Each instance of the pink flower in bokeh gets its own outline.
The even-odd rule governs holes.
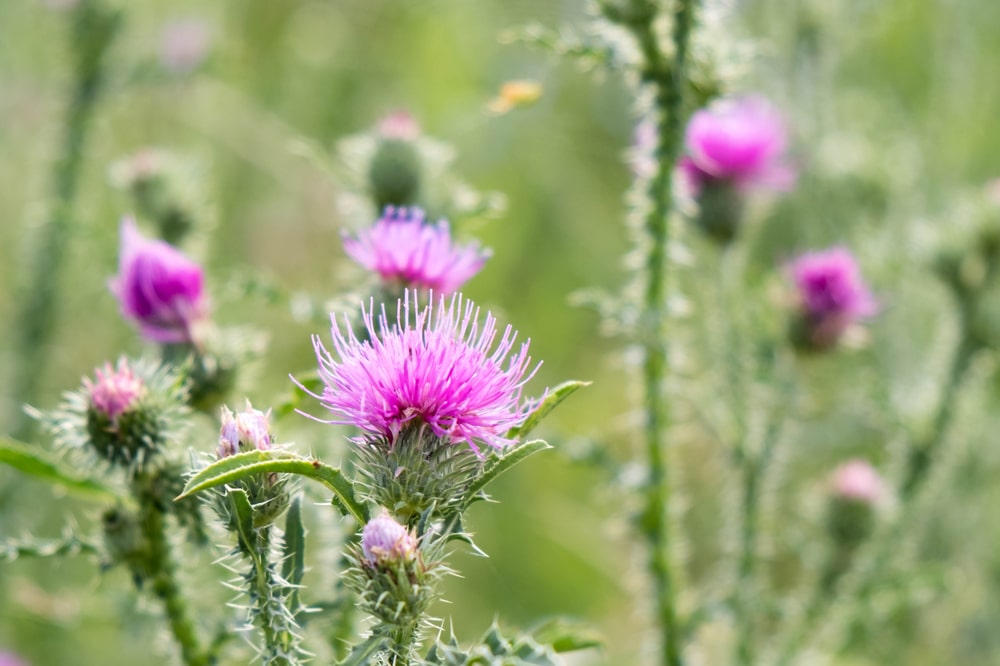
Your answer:
[[[839,498],[871,505],[875,505],[883,500],[885,493],[885,487],[882,478],[870,463],[861,459],[853,459],[839,466],[832,475],[831,484],[833,493]]]
[[[847,328],[859,320],[873,316],[878,312],[878,304],[862,278],[859,266],[851,252],[844,247],[835,247],[824,251],[811,252],[801,255],[789,264],[788,272],[797,289],[802,322],[810,343],[821,348],[834,344]]]
[[[419,137],[421,133],[420,126],[412,114],[405,110],[397,110],[386,115],[377,123],[376,132],[380,138],[388,140],[413,141]]]
[[[180,74],[192,71],[199,67],[208,55],[211,43],[211,32],[207,24],[203,20],[196,18],[187,18],[172,21],[164,25],[160,35],[159,56],[161,65],[169,71]]]
[[[333,353],[327,351],[318,335],[313,338],[321,378],[325,386],[321,396],[314,394],[336,417],[328,422],[355,426],[368,436],[384,438],[391,445],[406,427],[426,425],[435,436],[449,443],[465,442],[478,454],[480,442],[499,449],[511,444],[506,431],[522,423],[534,404],[521,401],[522,388],[536,371],[528,354],[529,342],[523,342],[515,352],[516,332],[508,325],[498,341],[497,321],[489,312],[481,326],[476,305],[456,294],[449,301],[442,297],[420,308],[416,291],[408,291],[397,303],[396,323],[390,324],[384,305],[377,320],[372,305],[361,310],[368,336],[366,340],[358,340],[349,324],[342,328],[334,317],[332,329]]]
[[[106,417],[114,426],[119,416],[132,408],[146,393],[145,383],[135,374],[125,358],[121,358],[115,368],[109,362],[95,371],[96,382],[85,377],[83,384],[89,395],[91,408]]]
[[[371,227],[353,236],[345,235],[343,240],[345,251],[358,264],[380,275],[383,281],[389,284],[434,291],[440,295],[447,295],[456,291],[468,280],[480,271],[490,253],[474,244],[459,246],[453,243],[448,224],[443,220],[435,224],[426,224],[422,210],[387,207],[382,217]]]
[[[118,275],[111,281],[110,288],[119,301],[123,315],[137,324],[143,336],[152,341],[163,343],[196,343],[196,326],[206,317],[207,301],[203,288],[204,275],[202,268],[164,241],[146,239],[138,230],[133,219],[125,218],[121,226],[121,239]]]
[[[705,185],[715,183],[729,183],[743,190],[761,188],[783,191],[792,188],[795,180],[795,171],[783,160],[787,141],[784,123],[780,115],[768,101],[758,96],[723,100],[706,109],[699,110],[690,119],[685,136],[686,154],[680,161],[678,166],[692,195],[698,195]]]

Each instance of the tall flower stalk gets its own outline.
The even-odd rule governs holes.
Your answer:
[[[21,403],[35,403],[47,352],[47,343],[54,328],[57,293],[63,260],[73,221],[73,211],[80,171],[91,120],[105,82],[105,65],[106,55],[120,28],[121,16],[118,12],[103,7],[99,0],[82,0],[72,12],[72,42],[75,72],[66,117],[62,142],[54,167],[51,211],[39,229],[26,271],[30,277],[23,287],[22,308],[15,321],[14,338],[16,366],[11,395],[16,395]],[[27,439],[32,427],[32,420],[21,413],[14,432],[16,437]]]
[[[667,339],[668,247],[670,240],[670,216],[673,209],[672,182],[683,138],[682,118],[689,42],[694,20],[696,0],[676,0],[673,11],[672,55],[667,54],[660,43],[654,26],[663,11],[659,3],[652,0],[631,0],[623,5],[604,4],[601,9],[606,18],[628,30],[635,39],[641,54],[641,84],[652,91],[657,140],[655,151],[656,167],[646,187],[647,209],[643,223],[644,279],[639,328],[636,332],[643,356],[642,369],[644,424],[642,437],[649,472],[643,489],[644,505],[640,528],[650,547],[649,567],[655,582],[657,621],[662,638],[660,662],[666,666],[678,666],[683,663],[680,624],[677,607],[676,573],[671,558],[672,546],[670,460],[666,442],[671,420],[666,382],[671,371]]]

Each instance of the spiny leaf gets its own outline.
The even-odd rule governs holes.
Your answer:
[[[523,439],[537,426],[544,417],[563,401],[582,387],[588,386],[591,382],[571,380],[563,383],[552,389],[531,413],[527,417],[522,425],[510,429],[506,436],[510,439]]]
[[[466,506],[483,497],[479,494],[485,487],[503,473],[507,471],[533,454],[552,448],[545,440],[534,440],[515,447],[501,456],[494,456],[488,459],[481,474],[469,486],[465,496],[465,502]]]
[[[535,641],[543,645],[551,646],[554,651],[558,653],[601,647],[603,642],[595,636],[593,630],[564,618],[555,617],[534,627],[530,632]]]
[[[306,459],[290,452],[271,449],[266,451],[257,450],[244,452],[223,458],[199,471],[188,482],[177,500],[213,487],[233,482],[255,474],[270,473],[284,473],[295,474],[318,480],[334,492],[335,504],[347,515],[351,515],[363,525],[368,519],[368,508],[356,499],[353,484],[337,469],[314,459]]]
[[[340,662],[337,666],[367,666],[370,662],[370,658],[380,650],[384,648],[387,639],[383,636],[371,636],[365,641],[354,648],[344,661]]]
[[[79,478],[60,468],[56,463],[40,452],[35,447],[10,439],[0,437],[0,463],[4,463],[25,474],[46,482],[61,486],[73,493],[102,501],[117,501],[119,497],[113,490],[93,480]]]

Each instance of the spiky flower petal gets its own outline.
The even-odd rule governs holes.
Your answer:
[[[383,438],[392,444],[406,426],[426,424],[435,436],[446,442],[466,442],[478,453],[480,443],[501,449],[511,443],[505,432],[522,422],[533,405],[521,401],[522,388],[538,368],[532,368],[526,340],[515,353],[516,332],[508,325],[498,341],[497,321],[489,312],[480,326],[478,306],[459,295],[434,301],[421,308],[415,291],[408,291],[397,303],[396,322],[390,325],[384,306],[376,321],[373,304],[361,309],[369,339],[359,341],[346,319],[344,327],[333,317],[331,354],[316,335],[313,340],[325,389],[319,399],[336,417],[326,422],[353,425],[369,436]]]
[[[474,244],[460,246],[453,243],[447,221],[442,220],[436,224],[428,224],[421,209],[396,208],[389,206],[374,226],[353,236],[345,235],[343,243],[346,253],[360,265],[376,273],[388,284],[434,291],[443,295],[451,294],[480,271],[490,253]]]

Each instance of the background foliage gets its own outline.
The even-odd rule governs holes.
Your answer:
[[[386,111],[409,108],[429,134],[456,144],[460,176],[479,188],[506,194],[506,214],[476,229],[495,256],[465,291],[531,337],[534,357],[545,360],[534,389],[569,377],[594,380],[547,421],[545,434],[558,448],[519,468],[493,488],[500,505],[473,512],[471,523],[490,559],[456,558],[465,580],[451,581],[441,613],[464,639],[478,635],[493,618],[526,625],[555,613],[571,613],[599,627],[607,641],[605,652],[584,658],[595,663],[641,663],[647,606],[620,486],[629,481],[629,415],[620,342],[602,337],[597,314],[570,304],[573,293],[594,286],[615,290],[624,282],[624,193],[630,177],[623,156],[632,136],[631,101],[614,72],[595,76],[566,60],[497,39],[506,29],[530,22],[587,29],[579,0],[405,0],[158,2],[123,2],[127,25],[111,57],[112,82],[93,127],[62,285],[58,327],[44,378],[44,408],[98,363],[140,343],[120,317],[105,282],[116,269],[118,220],[130,204],[108,184],[108,164],[144,145],[163,145],[193,154],[202,162],[202,183],[217,226],[202,246],[219,321],[249,321],[268,331],[272,345],[246,393],[261,406],[289,388],[288,376],[314,364],[309,336],[324,326],[293,318],[287,306],[247,292],[245,276],[258,271],[292,290],[333,295],[357,279],[341,251],[336,182],[302,148],[330,155],[338,138],[369,128]],[[792,197],[760,212],[751,260],[760,298],[771,298],[781,281],[774,268],[794,251],[837,243],[852,245],[886,307],[867,349],[809,363],[807,409],[785,449],[783,484],[769,489],[768,522],[782,525],[790,543],[774,543],[774,580],[795,581],[795,546],[822,539],[821,497],[826,473],[838,461],[858,453],[882,460],[892,439],[889,406],[918,430],[927,425],[953,332],[946,296],[925,268],[929,248],[965,223],[985,181],[1000,173],[996,109],[1000,107],[1000,5],[990,0],[847,0],[757,0],[725,3],[737,88],[762,91],[788,112],[803,178]],[[911,541],[916,561],[907,584],[919,583],[916,609],[885,607],[883,623],[857,638],[857,663],[993,664],[999,654],[1000,524],[990,513],[998,498],[1000,459],[993,442],[995,397],[988,394],[961,419],[950,473],[934,489]],[[12,322],[33,226],[44,216],[68,79],[65,16],[33,0],[6,0],[0,4],[0,300],[0,322]],[[123,570],[99,574],[86,558],[0,563],[0,641],[40,664],[148,663],[153,621],[134,613]],[[705,577],[728,556],[714,533],[725,520],[725,462],[704,432],[691,427],[682,443],[689,560],[689,577]],[[0,468],[0,535],[56,534],[66,522],[95,520],[86,507]],[[135,81],[136,66],[156,61],[160,30],[167,21],[202,17],[213,33],[210,61],[193,77]],[[341,434],[292,416],[277,425],[278,436],[334,462],[345,445]],[[503,81],[536,78],[546,91],[538,104],[499,117],[485,111]],[[712,302],[713,267],[706,263],[690,272],[691,295]],[[5,423],[18,408],[18,397],[0,392]],[[704,373],[714,373],[717,349],[706,347],[700,357]],[[985,387],[996,381],[987,357],[974,378]],[[186,564],[191,583],[202,578],[207,561]],[[225,603],[225,592],[217,584],[200,603]],[[214,446],[213,427],[206,423],[205,449]],[[0,351],[4,372],[12,360],[6,344]],[[884,382],[886,404],[874,400]]]

